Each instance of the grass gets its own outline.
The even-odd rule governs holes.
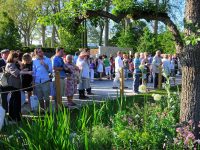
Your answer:
[[[80,109],[75,109],[69,110],[67,109],[61,110],[56,114],[51,113],[44,116],[39,116],[39,118],[34,118],[31,120],[24,120],[21,124],[17,125],[13,125],[4,127],[1,133],[2,134],[0,141],[8,141],[4,138],[11,135],[15,135],[17,130],[20,131],[20,134],[23,135],[23,139],[26,139],[25,143],[28,143],[29,148],[36,149],[45,148],[44,145],[48,147],[54,148],[67,149],[76,149],[77,147],[87,149],[92,145],[90,137],[91,137],[91,132],[95,131],[96,138],[98,134],[97,130],[102,130],[103,127],[113,128],[113,120],[110,118],[115,118],[117,114],[124,113],[128,113],[132,108],[137,109],[133,111],[136,115],[139,111],[145,110],[144,116],[144,120],[146,121],[148,120],[147,116],[149,112],[147,111],[147,103],[155,103],[151,95],[153,94],[158,94],[167,95],[167,92],[164,90],[156,90],[145,94],[141,94],[133,96],[120,98],[116,100],[108,101],[98,104],[94,102],[92,105],[88,105],[84,106]],[[8,143],[12,146],[16,146],[19,145],[19,149],[22,148],[18,140],[12,139],[12,142]],[[73,144],[72,143],[71,137],[72,133],[76,133],[77,137],[76,141],[80,142]],[[176,92],[178,88],[174,87],[170,89],[172,92]],[[103,135],[110,135],[109,130],[104,130],[105,134]],[[144,121],[143,126],[147,129],[147,123],[146,125]],[[5,149],[5,147],[0,147],[0,149]],[[146,135],[146,131],[142,134]],[[154,108],[149,109],[152,111]],[[104,139],[99,141],[105,141]],[[98,142],[98,139],[95,140]],[[140,133],[140,131],[137,132]]]

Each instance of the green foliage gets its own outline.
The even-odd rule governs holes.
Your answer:
[[[20,36],[18,32],[18,28],[15,25],[13,20],[9,17],[7,13],[3,12],[5,13],[0,14],[1,21],[0,22],[0,49],[6,49],[4,48],[13,49],[19,49],[21,46],[20,39],[21,41]]]
[[[149,11],[162,12],[167,12],[168,10],[168,6],[169,8],[168,3],[169,5],[168,0],[161,1],[158,6],[157,4],[156,6],[156,1],[146,0],[141,1],[133,0],[135,1],[131,0],[127,0],[123,1],[123,5],[122,6],[121,0],[113,0],[114,10],[113,8],[113,13],[115,14],[119,14],[125,12],[129,12],[131,13],[133,11],[139,10],[143,11],[141,10],[147,11],[145,10]]]
[[[64,28],[60,28],[59,30],[60,44],[58,44],[62,47],[65,47],[68,54],[69,53],[73,53],[77,51],[77,49],[81,47],[81,31],[77,32],[79,33],[73,34],[70,32],[69,32]]]
[[[26,120],[22,122],[20,126],[0,138],[0,149],[50,149],[95,149],[99,150],[103,149],[107,150],[112,149],[162,149],[164,144],[169,149],[173,148],[173,139],[176,135],[175,126],[178,121],[175,119],[174,115],[178,116],[173,107],[174,103],[179,103],[179,97],[173,93],[174,97],[173,102],[168,106],[167,101],[171,101],[172,92],[169,98],[170,89],[166,88],[168,92],[162,91],[156,91],[163,94],[162,99],[158,102],[153,101],[150,96],[151,92],[144,95],[138,95],[133,97],[117,99],[116,101],[107,101],[98,105],[94,103],[91,105],[83,106],[82,109],[69,110],[61,109],[54,114],[51,109],[50,113],[43,116],[36,117],[31,120]]]
[[[172,54],[174,54],[176,52],[175,43],[174,37],[173,37],[171,32],[167,30],[168,31],[161,32],[163,33],[158,34],[157,40],[159,44],[157,45],[160,45],[160,49],[164,50],[163,51],[163,53]]]
[[[131,23],[125,28],[127,29],[124,29],[124,25],[121,24],[119,25],[114,26],[113,30],[117,30],[115,35],[109,42],[110,44],[115,46],[129,48],[133,48],[134,51],[136,51],[137,47],[138,46],[140,37],[143,35],[143,30],[146,26],[146,24],[142,21],[135,21]]]
[[[140,38],[139,45],[137,49],[137,51],[142,52],[150,52],[148,53],[154,54],[156,50],[160,50],[164,53],[168,53],[172,54],[175,53],[175,42],[171,33],[168,31],[163,32],[157,35],[157,36],[151,32],[147,27],[146,29],[145,27],[143,36]]]
[[[113,136],[111,131],[113,131],[108,127],[104,127],[101,123],[101,125],[94,126],[92,129],[92,133],[91,133],[93,148],[96,149],[100,149],[98,150],[105,149],[111,149]]]

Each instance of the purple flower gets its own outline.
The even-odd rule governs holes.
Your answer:
[[[188,132],[188,134],[186,138],[188,138],[194,140],[195,138],[194,134],[192,132]]]
[[[188,122],[191,127],[193,123],[193,120],[189,120],[189,122]]]
[[[176,132],[179,133],[181,133],[182,129],[183,128],[178,127],[180,128],[176,128]]]

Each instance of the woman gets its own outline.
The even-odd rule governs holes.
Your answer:
[[[22,84],[22,88],[26,88],[24,91],[27,91],[28,95],[28,102],[30,106],[30,97],[32,94],[33,88],[28,88],[29,87],[33,86],[32,85],[33,78],[32,75],[28,74],[24,74],[21,76]],[[32,65],[32,58],[30,54],[29,53],[25,53],[22,57],[22,68],[20,69],[30,71],[34,70],[32,68],[33,63]]]
[[[74,65],[72,59],[73,61],[72,55],[68,55],[67,54],[66,59],[65,69],[69,71],[69,73],[67,73],[67,76],[65,80],[65,94],[67,97],[68,102],[68,106],[73,106],[77,105],[73,102],[73,97],[74,95],[77,91],[77,84],[76,71],[80,70],[78,69],[79,68]]]
[[[141,60],[141,64],[145,66],[144,67],[142,78],[142,84],[146,85],[148,81],[149,74],[150,68],[149,70],[148,58],[148,54],[149,53],[145,52],[143,54],[143,59]]]
[[[98,63],[97,72],[99,72],[100,76],[99,80],[102,80],[103,68],[103,63],[102,56],[99,56]]]
[[[7,59],[7,63],[5,69],[5,70],[8,74],[8,85],[10,88],[10,90],[16,90],[20,89],[21,85],[20,76],[20,74],[32,74],[32,71],[28,71],[22,70],[21,72],[17,66],[18,60],[18,55],[15,51],[11,51]],[[21,95],[20,91],[16,91],[11,93],[11,97],[9,103],[9,116],[11,120],[16,121],[20,121],[21,119]]]
[[[129,62],[128,55],[127,54],[123,54],[123,60],[124,68],[125,80],[129,79],[128,78],[129,68]]]

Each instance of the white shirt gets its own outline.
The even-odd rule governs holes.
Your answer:
[[[162,60],[163,66],[162,64],[163,68],[163,70],[168,76],[170,73],[170,61],[167,59],[163,58]]]
[[[89,78],[89,74],[90,70],[89,66],[86,60],[78,58],[76,63],[76,67],[77,65],[81,71],[81,76],[85,78]]]
[[[123,68],[123,61],[120,56],[117,56],[115,59],[115,72],[117,72],[121,69],[119,68]]]

